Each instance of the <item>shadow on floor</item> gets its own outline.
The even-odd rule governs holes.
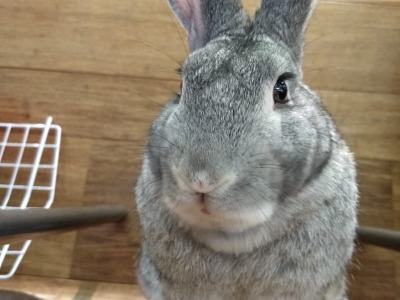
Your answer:
[[[10,291],[0,290],[0,299],[3,300],[42,300],[38,298],[27,294],[25,294],[18,292]]]

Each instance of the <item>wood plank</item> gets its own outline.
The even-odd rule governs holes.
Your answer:
[[[62,278],[69,278],[73,255],[74,243],[75,245],[76,231],[64,234],[56,235],[49,237],[45,237],[33,241],[23,260],[22,261],[20,266],[17,271],[17,274],[23,274],[41,276],[46,276]],[[3,273],[8,273],[12,266],[15,257],[10,256],[6,259],[4,264],[2,267]],[[20,243],[11,245],[11,249],[20,250],[22,246]]]
[[[325,90],[318,90],[318,92],[328,110],[333,116],[337,122],[339,128],[354,154],[359,159],[374,159],[398,161],[400,158],[400,131],[396,129],[400,127],[400,105],[399,96],[393,95],[371,93],[349,92]]]
[[[120,1],[116,2],[111,0],[101,1],[97,0],[83,1],[75,0],[71,1],[65,0],[55,2],[18,0],[10,2],[1,2],[0,7],[0,40],[3,46],[0,54],[1,60],[0,65],[9,67],[60,70],[107,74],[131,75],[143,77],[174,78],[171,72],[178,67],[186,53],[180,37],[177,32],[166,1]]]
[[[389,161],[369,160],[358,159],[357,162],[358,180],[360,192],[360,200],[361,208],[370,208],[387,209],[392,210],[393,206],[392,181],[392,168],[393,162]],[[387,229],[393,229],[392,227]]]
[[[0,40],[2,44],[0,51],[0,66],[5,67],[69,71],[120,75],[162,79],[179,80],[179,76],[170,73],[184,60],[186,53],[179,33],[184,34],[172,17],[165,0],[147,2],[126,0],[116,3],[111,0],[70,1],[64,0],[55,2],[19,0],[0,3]],[[399,94],[399,69],[398,52],[400,41],[397,37],[400,35],[399,9],[383,5],[362,5],[358,2],[348,5],[338,2],[321,2],[311,22],[307,37],[307,42],[314,41],[307,45],[305,58],[306,80],[312,87],[317,88]],[[247,0],[244,5],[253,13],[260,2],[257,0]],[[172,56],[176,63],[168,56]]]
[[[130,283],[134,283],[134,260],[138,254],[140,239],[140,228],[136,218],[132,214],[130,222],[119,226],[111,225],[88,229],[78,233],[74,256],[71,278],[85,280]],[[141,168],[140,147],[131,142],[97,141],[93,145],[86,183],[83,205],[89,205],[118,204],[128,208],[132,213],[135,209],[134,196],[134,186]],[[119,270],[111,274],[110,270]],[[129,230],[131,234],[129,239]]]
[[[349,299],[361,300],[362,299],[399,299],[398,291],[400,287],[397,267],[400,261],[400,253],[382,248],[369,245],[358,244],[357,250],[353,259],[353,264],[349,271],[350,276],[349,278],[350,286]],[[395,226],[395,230],[399,230],[399,226]],[[400,217],[398,214],[396,218]]]
[[[129,78],[58,73],[15,70],[2,70],[0,74],[1,106],[8,113],[0,115],[0,122],[4,121],[43,122],[46,116],[50,115],[54,117],[54,122],[61,125],[63,130],[63,137],[78,137],[90,140],[95,139],[129,140],[143,143],[147,136],[147,131],[152,121],[157,115],[162,106],[173,94],[172,90],[179,89],[179,83],[163,81],[151,81]],[[14,116],[8,111],[15,111]]]
[[[71,280],[60,279],[18,275],[7,281],[0,281],[0,289],[3,289],[19,291],[34,295],[44,300],[71,300],[73,299],[80,300],[146,300],[141,294],[138,287],[133,285],[115,284],[96,282],[90,282]]]
[[[396,163],[392,165],[392,170],[393,178],[392,182],[393,202],[393,207],[396,211],[400,213],[400,163]],[[397,218],[398,224],[398,228],[400,231],[400,215],[398,219]]]
[[[349,299],[356,300],[398,300],[396,290],[396,266],[393,260],[387,259],[378,259],[375,257],[371,259],[361,259],[354,263],[353,267],[349,271],[350,275],[349,280]],[[356,254],[355,261],[357,258]]]
[[[398,296],[397,295],[397,300],[399,300],[400,298],[400,269],[400,260],[396,261],[396,284],[397,286],[396,293]]]
[[[386,160],[390,160],[399,161],[400,147],[400,142],[398,138],[386,137],[377,137],[371,138],[371,135],[367,134],[358,134],[354,136],[349,135],[345,136],[346,139],[350,148],[355,154],[356,157],[361,158],[379,159]]]
[[[327,3],[335,3],[348,4],[352,4],[376,6],[387,6],[400,7],[400,1],[398,0],[383,0],[385,1],[377,0],[319,0],[320,2]]]
[[[312,88],[321,89],[370,92],[371,93],[386,93],[399,94],[400,88],[397,83],[400,79],[398,53],[400,46],[400,39],[396,38],[400,35],[400,9],[382,6],[350,5],[331,3],[321,3],[310,22],[310,26],[307,33],[304,64],[305,80]],[[386,12],[388,16],[382,17]]]

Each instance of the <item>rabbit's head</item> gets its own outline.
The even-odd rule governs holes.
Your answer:
[[[190,226],[227,231],[242,231],[266,221],[279,211],[285,202],[285,198],[298,192],[311,180],[316,177],[330,156],[331,148],[331,133],[334,128],[330,119],[322,107],[318,97],[302,84],[301,62],[305,28],[316,1],[312,0],[264,0],[252,22],[238,0],[169,0],[170,5],[182,24],[187,30],[191,51],[182,68],[183,84],[181,94],[168,104],[154,124],[149,140],[148,153],[150,168],[162,185],[162,199],[173,213]]]

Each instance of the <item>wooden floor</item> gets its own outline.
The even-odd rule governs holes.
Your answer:
[[[18,275],[7,281],[4,285],[0,283],[0,288],[4,288],[6,290],[17,290],[39,298],[42,300],[145,300],[137,286],[125,284],[110,283],[83,281],[51,278],[32,276]]]
[[[185,58],[186,51],[178,32],[185,34],[170,13],[166,0],[57,0],[12,0],[0,2],[0,122],[42,122],[50,114],[63,130],[55,207],[85,206],[100,204],[117,204],[127,206],[132,212],[130,220],[122,226],[109,225],[34,241],[14,280],[0,283],[0,288],[14,288],[41,294],[50,299],[130,299],[136,293],[133,267],[140,242],[140,234],[134,211],[133,188],[140,169],[141,155],[150,124],[157,115],[161,105],[179,88],[180,78],[173,72]],[[320,0],[309,27],[304,65],[305,82],[318,92],[333,115],[357,159],[361,194],[360,224],[400,230],[400,0]],[[350,300],[400,300],[400,254],[373,247],[365,247],[360,245],[350,272]],[[244,0],[245,5],[252,14],[257,7],[259,0]],[[75,298],[80,290],[88,287],[92,290],[86,298]],[[118,286],[119,296],[108,293]],[[37,180],[47,181],[45,174]],[[0,180],[8,176],[0,173]],[[13,194],[15,202],[19,194]]]

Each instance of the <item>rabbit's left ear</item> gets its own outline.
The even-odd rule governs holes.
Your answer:
[[[204,46],[209,41],[221,35],[230,35],[245,34],[250,23],[248,15],[243,8],[240,0],[168,0],[171,7],[175,14],[187,31],[189,44],[191,51],[193,51]]]
[[[266,35],[277,41],[283,42],[291,49],[295,57],[299,60],[301,60],[305,31],[309,20],[318,0],[262,0],[261,6],[256,13],[253,24],[253,29],[252,34],[256,36],[259,35]]]

